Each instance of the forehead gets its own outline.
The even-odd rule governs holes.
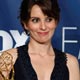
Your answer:
[[[38,5],[34,5],[31,10],[31,14],[30,15],[31,17],[36,16],[34,17],[39,16],[43,15],[44,17],[44,14],[41,9]]]

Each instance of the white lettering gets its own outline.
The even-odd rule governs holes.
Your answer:
[[[79,54],[78,59],[80,59],[80,51],[79,49]]]
[[[22,45],[24,45],[27,39],[28,39],[28,37],[25,32],[22,32],[21,35],[18,30],[10,30],[10,34],[7,31],[4,31],[4,30],[0,30],[0,36],[2,38],[2,45],[0,45],[2,47],[2,50],[0,50],[1,53],[3,51],[8,49],[13,48],[13,44],[15,48]],[[13,38],[16,44],[14,44],[14,42],[13,42]],[[10,34],[12,34],[10,35]]]
[[[0,31],[0,36],[2,39],[2,50],[0,52],[4,50],[5,50],[9,49],[13,47],[13,41],[11,37],[8,32],[1,30]],[[1,45],[0,44],[0,46],[1,46]]]
[[[25,32],[22,32],[21,36],[20,33],[16,30],[10,30],[11,33],[13,38],[14,38],[14,39],[16,43],[17,44],[13,47],[17,47],[21,45],[25,44],[25,43],[28,38],[28,37]]]
[[[64,53],[65,49],[65,44],[68,43],[78,43],[78,41],[76,40],[65,40],[65,31],[68,30],[77,30],[77,27],[63,27],[62,30],[62,50]]]

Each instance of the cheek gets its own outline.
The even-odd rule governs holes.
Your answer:
[[[48,23],[49,28],[51,29],[55,29],[57,26],[57,21],[53,20],[49,25]]]
[[[28,30],[31,31],[37,31],[38,30],[38,26],[36,25],[31,24],[28,26]]]
[[[53,23],[54,24],[50,24],[49,27],[50,29],[54,29],[58,26],[57,25]]]

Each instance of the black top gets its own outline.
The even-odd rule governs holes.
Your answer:
[[[18,57],[14,66],[15,74],[15,80],[38,80],[37,75],[35,71],[32,66],[28,52],[28,45],[26,45],[18,47]],[[69,73],[68,69],[66,65],[67,61],[66,54],[56,49],[54,49],[55,53],[55,65],[53,70],[51,76],[50,80],[69,80]]]

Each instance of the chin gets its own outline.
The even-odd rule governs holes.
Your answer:
[[[50,40],[46,40],[42,41],[43,40],[39,41],[36,41],[41,44],[46,44],[50,42]]]

